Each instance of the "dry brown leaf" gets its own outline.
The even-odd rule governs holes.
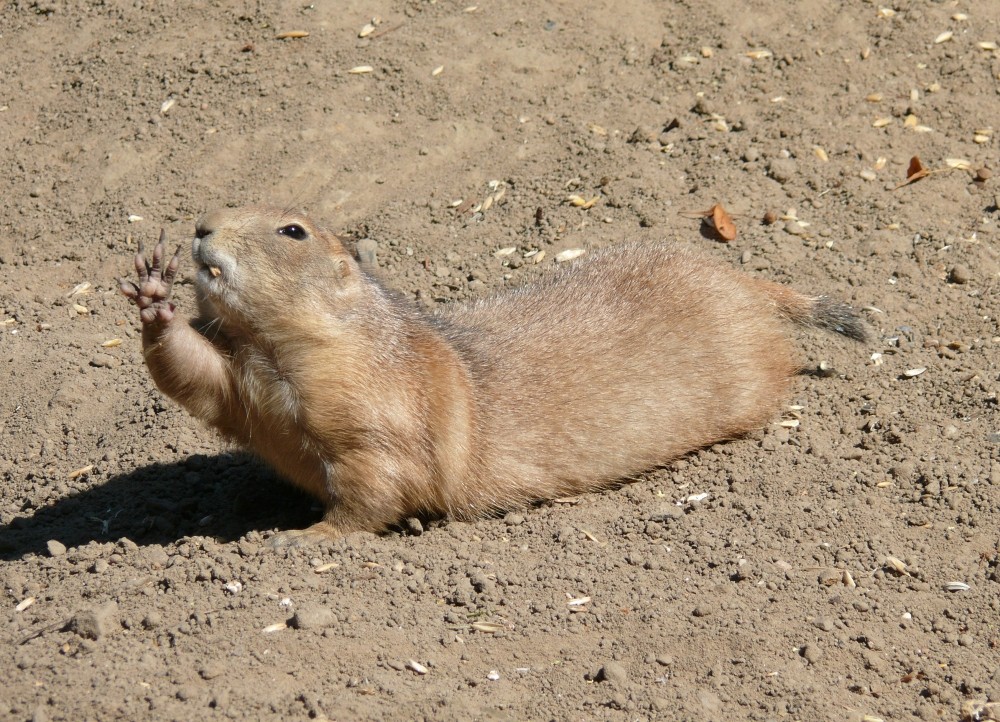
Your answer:
[[[931,174],[931,171],[923,165],[918,156],[913,156],[910,160],[906,180],[897,185],[896,189],[900,188],[914,182]]]
[[[700,218],[711,219],[711,223],[714,227],[718,236],[723,240],[727,242],[736,238],[737,234],[737,229],[731,217],[721,204],[717,203],[705,211],[681,211],[678,215],[689,218]]]
[[[725,210],[721,204],[715,204],[710,210],[713,224],[720,238],[727,242],[734,240],[737,235],[737,229],[731,217]]]

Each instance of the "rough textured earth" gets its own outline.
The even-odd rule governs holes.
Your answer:
[[[13,1],[0,8],[0,345],[5,363],[0,422],[1,719],[541,719],[968,720],[1000,717],[1000,360],[997,165],[1000,10],[995,2],[723,2],[438,2],[182,3]],[[115,290],[139,239],[154,240],[160,227],[185,244],[197,215],[216,206],[264,201],[303,208],[350,237],[375,241],[382,278],[429,308],[551,273],[558,251],[660,237],[691,246],[756,275],[864,307],[876,339],[866,346],[799,331],[805,374],[795,380],[788,415],[750,437],[698,452],[620,488],[473,523],[441,523],[301,550],[271,552],[265,541],[274,531],[308,525],[320,512],[256,461],[225,445],[153,388],[141,361],[137,314]],[[740,235],[727,244],[698,215],[719,202],[732,214]],[[936,172],[901,188],[912,155]],[[191,284],[182,281],[177,302],[190,309]]]

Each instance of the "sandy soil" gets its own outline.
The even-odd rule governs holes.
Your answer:
[[[3,593],[0,716],[3,720],[398,719],[972,720],[1000,717],[1000,387],[996,168],[1000,117],[1000,9],[995,2],[530,2],[430,2],[202,3],[12,1],[0,9],[0,346],[6,366],[0,397],[0,576]],[[191,237],[194,219],[208,208],[262,201],[302,207],[351,237],[374,239],[384,280],[427,306],[475,296],[551,272],[557,251],[656,237],[692,245],[747,272],[863,306],[877,339],[865,347],[818,333],[799,333],[804,368],[828,370],[796,379],[789,413],[752,437],[698,452],[623,488],[474,523],[440,523],[418,534],[358,535],[324,547],[274,552],[264,543],[273,531],[307,525],[320,511],[260,464],[221,442],[153,388],[141,360],[137,314],[115,290],[138,239],[153,240],[162,226],[177,243]],[[719,202],[732,212],[740,235],[726,245],[694,214]],[[933,174],[898,189],[915,154]],[[585,210],[566,201],[570,193],[597,202]],[[180,306],[192,304],[187,280],[177,290]],[[375,15],[382,19],[365,39],[358,34]]]

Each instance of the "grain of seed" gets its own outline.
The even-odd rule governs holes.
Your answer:
[[[581,527],[580,530],[588,540],[592,541],[596,543],[600,546],[605,546],[605,542],[600,541],[593,533],[586,529]]]
[[[599,200],[599,196],[596,196],[590,199],[586,199],[576,194],[570,194],[566,200],[573,206],[581,209],[586,210],[594,206]]]
[[[872,124],[873,127],[878,128],[882,128],[887,126],[892,123],[892,117],[878,117]]]
[[[32,596],[26,598],[16,605],[15,610],[17,612],[21,612],[28,608],[36,602],[36,598]]]
[[[915,88],[910,90],[909,98],[911,102],[915,102],[919,100],[920,96],[919,90]]]
[[[800,420],[796,419],[787,419],[779,422],[779,426],[787,428],[796,428],[800,426]]]
[[[700,52],[703,58],[712,58],[714,53],[713,49],[707,46],[703,46],[700,48]]]
[[[752,59],[756,60],[765,59],[773,56],[772,52],[766,49],[759,49],[746,52],[746,56]]]
[[[427,667],[412,659],[407,661],[407,667],[413,671],[420,675],[426,675],[429,671]]]
[[[75,479],[82,476],[90,473],[94,469],[94,465],[91,464],[80,468],[70,472],[67,476],[68,479]]]
[[[356,66],[348,70],[348,74],[366,74],[371,73],[375,70],[372,66],[364,65]]]
[[[540,250],[536,254],[532,256],[530,260],[532,264],[536,264],[540,263],[544,259],[546,254],[544,250]]]
[[[898,574],[904,576],[910,576],[909,572],[907,571],[905,563],[897,558],[892,556],[887,556],[885,560],[885,565],[891,568]]]
[[[462,205],[463,201],[463,199],[458,199],[454,200],[449,203],[449,207],[454,208],[458,207],[458,206]]]
[[[917,368],[909,369],[903,372],[903,375],[908,378],[916,377],[922,374],[926,371],[926,367],[919,367]]]
[[[91,288],[91,282],[81,282],[74,287],[66,296],[66,298],[71,298],[74,296],[85,293]]]
[[[287,629],[287,622],[278,622],[273,624],[269,625],[262,630],[263,633],[271,633]]]
[[[889,18],[893,17],[896,13],[894,9],[886,7],[880,7],[878,10],[879,17],[885,18]]]
[[[495,203],[499,203],[505,196],[506,192],[506,187],[502,186],[494,193],[493,198]]]
[[[73,304],[73,307],[76,312],[81,315],[89,315],[89,309],[85,306],[78,304]]]
[[[144,219],[142,216],[134,214],[130,214],[127,218],[129,223],[135,223],[143,221]]]
[[[476,621],[471,624],[471,628],[477,631],[491,634],[500,632],[504,630],[504,626],[494,622],[490,622]]]
[[[999,48],[996,42],[988,41],[978,42],[977,45],[980,49],[988,51],[995,51]]]
[[[339,567],[341,565],[336,562],[331,562],[322,564],[314,568],[314,573],[322,573]]]
[[[176,102],[176,98],[169,98],[161,104],[160,113],[165,114],[174,106]]]
[[[558,263],[568,262],[581,256],[586,252],[584,249],[568,249],[558,253],[555,257],[555,261]]]
[[[937,36],[934,40],[934,44],[940,44],[948,41],[952,39],[953,35],[953,31],[944,31]]]
[[[851,588],[856,588],[856,583],[852,576],[848,570],[844,570],[842,578],[842,582],[846,587]]]
[[[433,78],[434,77],[439,76],[443,71],[445,66],[441,65],[433,69],[431,74]]]
[[[508,256],[512,254],[517,250],[516,247],[506,247],[498,250],[493,253],[494,257],[499,258]]]
[[[968,15],[964,13],[956,13],[951,16],[953,20],[959,22],[964,21],[968,19]]]
[[[919,133],[928,133],[933,132],[933,128],[925,125],[917,125],[913,127],[913,131]]]
[[[875,172],[870,169],[862,169],[859,174],[861,178],[867,181],[875,181],[877,178]]]
[[[946,158],[945,162],[949,167],[958,169],[963,170],[967,170],[971,168],[971,162],[967,160],[963,159],[955,158]]]
[[[591,602],[592,600],[590,596],[582,596],[584,597],[571,598],[567,601],[567,605],[571,607],[577,607],[585,605]]]
[[[820,161],[824,162],[828,162],[829,158],[827,152],[822,147],[818,146],[814,146],[813,151],[815,155]]]
[[[950,592],[968,591],[971,587],[967,584],[962,582],[956,581],[952,581],[944,584],[944,589]]]
[[[363,38],[373,33],[376,29],[374,24],[368,23],[362,27],[358,34],[358,38]]]
[[[880,103],[883,99],[883,95],[879,93],[873,93],[866,96],[865,100],[870,103]]]
[[[293,31],[288,31],[277,34],[275,38],[280,40],[289,39],[299,39],[307,37],[311,34],[308,31],[297,30]]]
[[[493,196],[487,196],[482,203],[482,208],[480,209],[484,212],[488,210],[492,205],[494,201]]]
[[[120,338],[115,338],[102,342],[101,346],[105,348],[112,348],[121,345],[122,341]]]
[[[473,6],[468,6],[463,9],[463,12],[467,13],[471,13],[476,11],[479,7],[476,5],[471,5]]]
[[[916,126],[918,123],[918,119],[914,114],[910,114],[905,117],[903,124],[904,128],[908,128]]]

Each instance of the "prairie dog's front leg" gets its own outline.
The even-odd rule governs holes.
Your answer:
[[[178,314],[170,298],[172,287],[180,262],[179,256],[176,252],[164,267],[165,232],[161,231],[159,241],[153,251],[151,263],[146,260],[141,240],[134,260],[138,282],[121,279],[119,290],[140,309],[144,359],[155,383],[161,391],[179,403],[200,420],[227,431],[231,417],[229,410],[235,395],[229,363],[223,352]]]

